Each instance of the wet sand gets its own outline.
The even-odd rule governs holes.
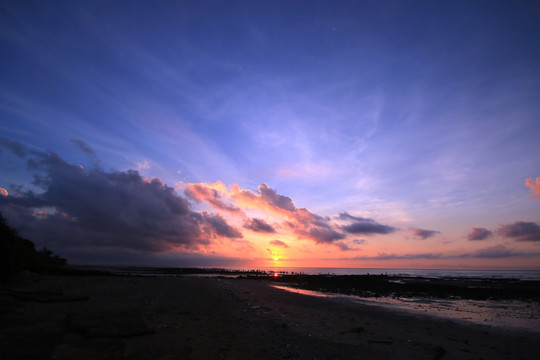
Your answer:
[[[456,322],[439,318],[332,299],[296,294],[272,287],[270,282],[242,279],[179,277],[54,276],[27,275],[21,283],[4,285],[0,297],[1,311],[0,344],[5,359],[332,359],[540,359],[540,348],[537,344],[538,333]]]

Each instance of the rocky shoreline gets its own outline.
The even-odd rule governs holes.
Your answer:
[[[478,325],[469,325],[370,306],[292,293],[271,287],[279,282],[240,278],[117,276],[67,276],[26,274],[22,281],[3,285],[0,295],[0,345],[5,359],[128,359],[446,359],[478,358],[491,359],[540,359],[540,352],[536,340],[539,334]],[[23,293],[24,297],[13,296],[16,292]]]

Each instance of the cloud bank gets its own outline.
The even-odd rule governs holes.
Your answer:
[[[365,219],[342,213],[339,218],[351,223],[342,227],[327,217],[321,216],[304,208],[297,208],[291,198],[263,183],[255,191],[242,189],[236,183],[228,188],[219,182],[213,184],[199,183],[183,184],[184,196],[158,178],[149,179],[141,176],[137,170],[115,171],[106,171],[96,165],[88,169],[76,164],[68,163],[54,152],[31,151],[22,144],[2,138],[0,151],[8,151],[25,160],[28,169],[33,176],[32,184],[38,191],[25,190],[21,187],[11,186],[12,190],[0,189],[0,208],[12,224],[22,230],[22,234],[40,245],[51,247],[60,253],[93,248],[113,249],[143,253],[153,253],[175,251],[199,251],[217,241],[240,239],[244,237],[242,231],[229,223],[232,218],[243,224],[243,228],[261,234],[274,234],[278,231],[320,244],[331,244],[344,251],[352,250],[345,241],[347,233],[362,234],[387,234],[397,230],[390,226],[380,224],[371,219]],[[86,154],[96,156],[90,146],[80,140],[71,140]],[[263,212],[275,220],[270,224],[267,219],[247,216],[249,210]],[[215,212],[193,210],[191,202],[208,204]],[[271,240],[272,245],[285,247],[289,245],[279,240]]]
[[[433,252],[423,253],[397,254],[380,253],[374,256],[357,256],[353,258],[342,258],[339,260],[434,260],[468,259],[505,258],[528,258],[540,255],[538,252],[526,252],[513,250],[502,245],[498,245],[477,250],[472,252],[456,254],[448,253],[431,253]]]
[[[43,192],[21,191],[0,197],[0,205],[4,214],[14,226],[20,228],[23,235],[40,244],[46,245],[55,249],[74,247],[109,247],[148,252],[155,252],[178,249],[197,249],[210,244],[214,239],[241,238],[243,233],[233,227],[220,215],[193,211],[187,200],[157,178],[151,180],[144,178],[135,170],[107,172],[97,167],[87,170],[78,165],[68,164],[56,154],[51,152],[32,152],[27,158],[28,167],[34,174],[33,185],[40,188]],[[8,144],[7,149],[25,155],[29,152],[13,144]]]
[[[312,212],[305,208],[297,208],[291,198],[280,194],[266,184],[261,184],[256,191],[241,189],[236,183],[228,188],[223,184],[218,182],[212,184],[200,183],[185,184],[185,192],[187,196],[198,201],[205,201],[217,210],[231,209],[239,215],[246,218],[244,227],[254,231],[270,233],[276,232],[275,227],[268,224],[261,219],[254,218],[248,219],[245,213],[250,210],[262,211],[281,220],[280,227],[302,239],[308,239],[320,244],[334,244],[338,246],[335,241],[345,239],[346,235],[341,228],[333,223],[330,218],[321,216]]]

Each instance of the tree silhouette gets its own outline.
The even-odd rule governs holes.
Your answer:
[[[35,246],[33,242],[20,236],[16,230],[8,225],[7,221],[0,211],[0,277],[4,278],[8,278],[12,277],[23,270],[42,272],[65,265],[68,261],[54,254],[51,250],[44,248],[39,251],[35,251]]]

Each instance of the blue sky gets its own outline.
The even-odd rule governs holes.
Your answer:
[[[67,1],[35,2],[3,1],[0,10],[2,80],[0,84],[0,132],[4,140],[1,162],[0,187],[8,191],[4,205],[18,225],[19,217],[7,197],[28,197],[28,191],[47,191],[47,184],[30,183],[37,170],[28,167],[28,159],[51,150],[67,164],[80,164],[87,169],[98,167],[104,174],[137,170],[142,177],[157,178],[189,201],[192,212],[217,214],[236,230],[242,223],[203,202],[184,197],[186,184],[219,182],[260,194],[259,185],[264,184],[314,214],[332,219],[328,226],[338,230],[337,215],[344,212],[398,229],[386,239],[368,239],[353,251],[323,250],[329,245],[290,237],[292,259],[309,258],[300,251],[315,251],[318,259],[346,259],[355,265],[351,259],[389,254],[418,254],[428,243],[410,241],[411,229],[433,230],[428,250],[438,253],[469,253],[499,246],[512,253],[529,254],[529,265],[538,260],[540,232],[535,241],[518,241],[496,229],[519,222],[539,224],[540,201],[524,182],[540,176],[540,100],[539,7],[534,2],[476,1],[253,1],[73,2]],[[225,245],[213,246],[217,239],[196,249],[174,249],[184,256],[231,256]],[[480,244],[466,240],[474,227],[491,230],[494,235]],[[243,241],[264,251],[266,241],[244,231]],[[14,143],[28,150],[23,158],[12,151]],[[49,203],[48,207],[60,213],[62,206]],[[351,249],[353,238],[345,237],[343,241]],[[259,259],[257,251],[244,257]],[[276,233],[285,236],[286,228]]]

